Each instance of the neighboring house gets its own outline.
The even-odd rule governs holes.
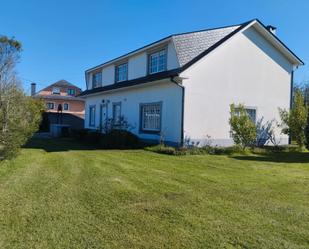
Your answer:
[[[85,101],[81,98],[76,96],[82,92],[80,88],[64,80],[60,80],[37,92],[36,91],[36,84],[34,83],[31,84],[31,95],[36,98],[42,98],[46,104],[46,109],[48,121],[51,124],[63,124],[70,125],[72,128],[79,129],[83,128],[84,124],[85,105]]]
[[[189,139],[202,145],[207,137],[211,137],[213,145],[227,146],[233,144],[230,134],[229,113],[231,103],[243,103],[254,123],[262,118],[266,121],[274,120],[280,121],[278,107],[289,109],[291,104],[291,95],[294,70],[304,63],[279,40],[275,33],[276,29],[271,26],[265,26],[257,19],[239,25],[172,35],[122,56],[97,66],[86,71],[86,80],[87,90],[80,95],[86,99],[85,128],[96,129],[105,124],[107,119],[112,118],[117,122],[123,116],[133,127],[132,131],[144,140],[158,142],[161,136],[168,143],[174,145],[180,145]],[[288,137],[280,133],[281,129],[277,128],[276,133],[282,144],[288,143]]]

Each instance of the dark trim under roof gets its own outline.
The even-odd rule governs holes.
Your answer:
[[[83,96],[91,94],[113,90],[121,88],[130,87],[147,83],[172,77],[178,76],[180,72],[180,69],[173,69],[175,70],[171,70],[158,73],[154,74],[148,75],[147,76],[131,80],[121,82],[101,87],[91,89],[83,92],[79,95],[77,96]]]

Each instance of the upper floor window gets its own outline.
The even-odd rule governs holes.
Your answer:
[[[60,94],[60,88],[58,87],[53,87],[52,92],[54,94]]]
[[[93,88],[94,88],[102,86],[102,73],[100,72],[96,73],[95,72],[92,76],[92,82]]]
[[[73,96],[75,96],[75,89],[68,89],[67,91],[68,95]]]
[[[64,103],[63,106],[63,110],[68,111],[69,109],[69,104],[68,103]]]
[[[165,49],[158,51],[153,53],[149,55],[149,74],[151,74],[161,72],[166,70],[167,64],[167,58],[166,54],[167,50]]]
[[[128,78],[128,63],[126,63],[116,66],[116,82],[126,81]]]
[[[54,103],[50,102],[48,102],[46,103],[46,107],[49,111],[50,110],[54,109]]]

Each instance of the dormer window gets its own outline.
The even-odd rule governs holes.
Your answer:
[[[117,66],[116,67],[115,76],[116,82],[119,82],[128,80],[128,63],[124,63],[122,64],[121,64]]]
[[[92,76],[92,82],[93,88],[101,87],[102,85],[102,72],[97,72],[99,73],[94,73]]]
[[[160,72],[165,71],[167,67],[167,58],[166,53],[167,55],[167,50],[165,49],[158,51],[150,54],[149,57],[149,66],[148,64],[149,69],[148,71],[150,75],[151,74],[152,74]]]
[[[75,96],[75,89],[68,89],[67,91],[68,95],[73,96]]]
[[[52,94],[60,94],[60,88],[58,87],[53,87],[52,92]]]

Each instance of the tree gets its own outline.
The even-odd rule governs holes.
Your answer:
[[[235,106],[235,104],[231,104],[230,107],[230,117],[229,121],[231,128],[231,133],[233,140],[235,144],[240,146],[244,149],[249,146],[253,146],[255,144],[256,140],[256,129],[255,125],[247,113],[243,105],[239,104],[240,105]]]
[[[42,102],[38,100],[35,100],[28,96],[26,96],[16,75],[15,68],[20,56],[21,48],[21,43],[14,39],[11,39],[5,36],[0,36],[0,155],[1,159],[5,158],[9,158],[15,155],[19,149],[38,128],[41,120],[42,111],[44,110],[44,106]]]
[[[281,125],[283,133],[289,135],[293,140],[294,138],[297,144],[301,149],[304,146],[305,142],[305,130],[307,122],[308,110],[308,109],[304,101],[304,97],[301,91],[300,90],[296,90],[293,100],[292,108],[288,111],[284,109],[279,109],[279,113],[282,121]]]

